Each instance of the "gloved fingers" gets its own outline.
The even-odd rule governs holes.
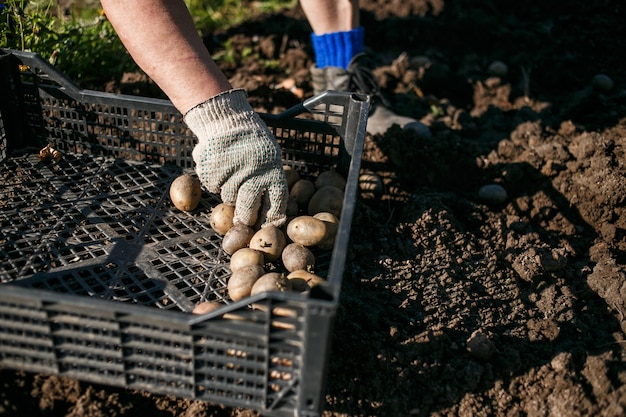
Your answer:
[[[240,222],[251,226],[256,224],[261,226],[271,224],[279,227],[283,225],[286,220],[286,209],[288,197],[288,189],[285,175],[282,167],[273,170],[261,176],[251,178],[241,184],[237,193],[234,217],[234,222]]]
[[[227,181],[223,183],[219,189],[220,196],[223,202],[229,205],[235,205],[236,207],[236,202],[238,194],[238,190],[240,185],[243,180],[234,175],[235,176],[230,177]]]
[[[282,227],[286,221],[286,212],[288,197],[288,188],[287,190],[286,179],[284,184],[280,182],[270,185],[263,197],[261,212],[262,217],[261,222],[262,225],[273,225],[277,227]]]
[[[262,204],[257,222],[257,226],[273,225],[280,228],[286,221],[286,212],[289,195],[288,186],[285,172],[281,165],[272,169],[265,175],[263,183],[266,184],[263,195]]]
[[[257,221],[262,202],[264,190],[258,183],[250,179],[241,184],[236,194],[235,209],[233,220],[234,223],[242,223],[253,227]]]
[[[193,150],[192,153],[195,164],[195,170],[198,177],[204,187],[211,193],[220,193],[220,188],[221,176],[219,171],[215,169],[215,167],[208,154],[206,148],[200,145],[196,145]]]

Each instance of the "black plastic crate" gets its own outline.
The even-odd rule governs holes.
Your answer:
[[[369,103],[367,96],[328,91],[278,115],[262,115],[283,149],[283,161],[310,179],[333,166],[348,177],[338,236],[332,252],[318,254],[316,272],[328,281],[307,296],[296,293],[267,293],[236,302],[229,301],[225,287],[230,275],[227,256],[221,249],[221,238],[209,227],[208,212],[220,199],[206,192],[200,207],[191,213],[179,212],[168,199],[169,182],[194,166],[191,155],[195,139],[169,101],[81,89],[36,54],[3,50],[0,59],[0,363],[2,367],[66,376],[86,381],[252,409],[271,416],[319,416],[323,409],[328,350],[340,291],[355,202]],[[189,313],[195,304],[205,300],[222,302],[224,307],[203,316]],[[40,159],[38,153],[46,144],[59,151],[61,158]]]

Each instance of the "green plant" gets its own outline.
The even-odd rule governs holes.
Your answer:
[[[88,19],[74,13],[67,16],[51,1],[8,0],[1,15],[2,19],[0,24],[1,36],[1,47],[36,52],[49,61],[72,79],[86,87],[100,85],[118,77],[125,72],[138,70],[131,58],[126,51],[111,25],[103,14],[91,12],[92,18]]]
[[[184,0],[193,17],[196,28],[204,34],[234,26],[243,22],[255,14],[272,12],[286,8],[295,6],[298,0],[277,0],[251,1],[243,2],[239,0]]]

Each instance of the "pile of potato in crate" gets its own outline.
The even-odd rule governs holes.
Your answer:
[[[230,269],[232,273],[227,286],[229,298],[233,301],[238,301],[250,296],[269,291],[288,291],[305,292],[326,280],[315,273],[316,256],[314,251],[330,251],[333,247],[342,209],[346,179],[334,169],[322,172],[313,180],[302,178],[297,170],[285,164],[284,169],[289,189],[289,196],[287,204],[287,220],[284,226],[264,225],[249,226],[241,223],[233,223],[235,207],[222,203],[215,206],[210,213],[210,224],[217,233],[223,236],[222,248],[230,257]],[[195,174],[185,173],[174,180],[170,186],[170,197],[177,210],[192,211],[198,206],[202,195],[202,186]],[[196,304],[193,313],[205,314],[218,308],[223,304],[213,301],[204,301]]]

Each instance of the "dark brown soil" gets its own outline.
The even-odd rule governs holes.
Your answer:
[[[626,35],[623,2],[569,0],[509,2],[486,0],[447,2],[440,0],[380,1],[364,0],[362,21],[378,78],[398,112],[419,118],[430,125],[434,136],[427,140],[394,130],[381,137],[368,137],[363,166],[383,176],[387,191],[379,199],[363,194],[358,202],[330,363],[325,416],[617,416],[626,414],[626,166],[626,62],[623,58]],[[291,77],[307,97],[311,92],[307,68],[312,62],[308,27],[299,9],[261,18],[225,33],[207,37],[207,46],[217,54],[224,39],[231,38],[233,64],[221,64],[235,85],[246,88],[256,109],[276,113],[302,100],[278,84]],[[121,390],[64,379],[3,370],[0,394],[0,416],[251,416],[256,414],[191,401]],[[485,201],[477,192],[485,184],[498,184],[508,192],[504,202]],[[505,62],[509,71],[502,77],[491,75],[487,69],[493,61]],[[604,90],[591,82],[597,73],[609,76],[615,85]],[[139,83],[114,83],[112,89],[142,91]],[[267,65],[270,58],[281,63],[277,66]]]

